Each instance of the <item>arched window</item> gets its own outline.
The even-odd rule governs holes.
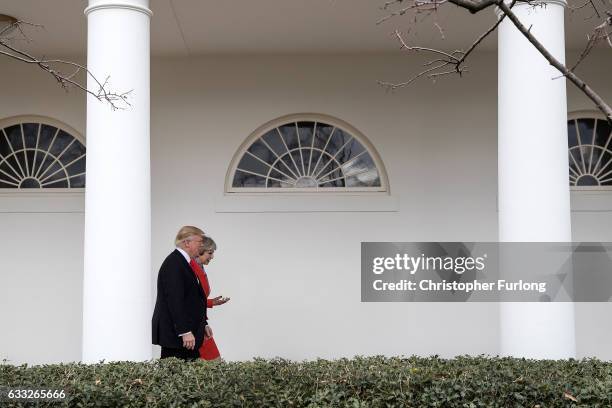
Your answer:
[[[0,189],[38,189],[85,188],[85,170],[86,150],[82,140],[73,129],[56,121],[41,117],[18,117],[0,121]]]
[[[348,124],[330,116],[310,114],[297,114],[283,117],[268,123],[256,130],[243,144],[235,156],[228,171],[226,190],[231,192],[262,191],[302,192],[347,191],[364,191],[381,192],[388,191],[387,177],[382,163],[374,148],[360,132]]]
[[[612,160],[611,127],[605,119],[597,114],[580,112],[570,115],[568,122],[568,131],[569,181],[571,186],[584,189],[588,189],[612,186]]]

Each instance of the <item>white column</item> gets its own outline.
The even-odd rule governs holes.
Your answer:
[[[566,82],[515,27],[507,17],[499,27],[498,52],[498,160],[499,236],[500,242],[571,242],[570,203],[568,174]],[[542,358],[567,358],[575,356],[574,308],[572,303],[502,303],[500,307],[501,331],[501,354],[519,357]],[[513,9],[520,19],[556,58],[563,62],[565,58],[564,27],[564,0],[547,0],[544,6],[535,6],[519,3]]]
[[[108,104],[87,95],[87,170],[85,209],[84,287],[83,296],[83,362],[123,360],[146,360],[152,357],[151,335],[150,186],[150,19],[149,0],[90,0],[85,12],[88,22],[88,67],[97,78],[103,80],[109,75],[109,87],[118,93],[132,90],[130,98],[131,107],[113,112]],[[93,90],[99,89],[90,77],[87,86]]]

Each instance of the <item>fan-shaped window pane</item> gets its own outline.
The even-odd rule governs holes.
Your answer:
[[[295,149],[299,147],[299,143],[297,135],[297,129],[295,124],[293,123],[287,125],[281,126],[278,129],[283,138],[288,149],[291,150]]]
[[[30,189],[59,188],[85,188],[85,146],[77,139],[66,131],[44,123],[24,122],[0,128],[0,188]]]
[[[265,177],[251,174],[238,170],[235,173],[233,184],[238,187],[261,187],[265,186],[266,179]]]
[[[246,153],[238,165],[238,169],[244,171],[261,175],[265,177],[270,167],[266,164],[259,160],[251,154]]]
[[[36,148],[36,142],[39,128],[40,124],[34,123],[23,123],[23,129],[26,147],[29,149],[32,149]]]
[[[288,151],[277,129],[273,129],[267,133],[261,138],[263,142],[275,152],[275,154],[279,156],[284,154]]]
[[[302,147],[312,147],[312,142],[315,123],[313,122],[298,122],[298,131],[299,135],[300,143]]]
[[[83,174],[75,177],[71,177],[69,180],[71,189],[72,188],[84,188],[85,186],[85,175]]]
[[[231,187],[236,189],[245,188],[260,188],[264,190],[274,188],[286,190],[305,189],[316,189],[320,191],[355,188],[378,191],[384,191],[382,177],[372,154],[358,135],[348,131],[342,127],[312,118],[279,123],[265,130],[248,145],[240,157],[236,159]]]
[[[333,126],[321,123],[319,123],[316,130],[314,143],[314,147],[321,150],[324,150],[332,134],[335,129]]]
[[[59,130],[55,127],[43,124],[40,131],[40,137],[38,143],[38,149],[43,150],[43,151],[47,150],[54,139]]]
[[[19,151],[23,149],[23,145],[22,134],[20,125],[15,125],[8,127],[4,130],[7,136],[9,144],[14,151]]]
[[[329,142],[325,150],[328,153],[332,155],[336,155],[340,149],[344,148],[348,143],[352,137],[348,134],[341,130],[337,129],[336,130],[331,137]]]
[[[267,147],[263,141],[258,140],[247,150],[257,157],[269,164],[273,164],[277,156]]]
[[[570,186],[587,187],[612,186],[612,152],[610,142],[612,136],[610,126],[606,120],[590,118],[579,118],[568,121],[569,171]]]

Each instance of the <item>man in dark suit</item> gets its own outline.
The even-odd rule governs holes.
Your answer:
[[[176,357],[185,360],[193,360],[199,357],[198,351],[204,339],[212,336],[212,332],[207,323],[206,307],[207,299],[201,285],[189,264],[200,252],[204,237],[204,233],[201,229],[191,226],[184,226],[179,231],[175,240],[176,249],[166,257],[159,270],[157,286],[157,296],[152,321],[152,337],[153,343],[162,347],[161,358]]]

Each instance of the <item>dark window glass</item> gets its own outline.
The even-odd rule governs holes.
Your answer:
[[[60,158],[60,162],[65,166],[68,165],[77,159],[81,158],[82,155],[84,159],[85,151],[85,147],[79,142],[75,140],[64,153]]]
[[[69,188],[68,181],[65,179],[62,180],[54,181],[54,182],[47,184],[46,184],[42,187],[49,188]]]
[[[593,173],[598,174],[601,172],[602,175],[606,173],[611,167],[612,169],[612,154],[608,151],[606,151],[602,156],[600,161],[596,168],[594,169]]]
[[[318,183],[321,184],[332,182],[337,186],[341,186],[338,184],[345,182],[342,180],[343,174],[338,167],[337,170],[333,171],[327,175],[318,179]]]
[[[41,186],[37,179],[31,178],[27,178],[23,180],[22,181],[19,186],[21,188],[40,188]]]
[[[71,188],[84,188],[85,184],[86,176],[83,174],[69,179]]]
[[[573,148],[575,149],[570,150],[571,158],[570,156],[571,161],[580,172],[581,174],[584,170],[584,168],[581,154],[579,148]]]
[[[365,148],[357,140],[353,138],[341,151],[336,158],[340,163],[344,163],[352,159],[365,151]]]
[[[50,167],[50,171],[44,175],[41,179],[42,184],[46,184],[61,179],[66,178],[67,176],[65,169],[63,168],[56,162]]]
[[[333,134],[327,147],[325,151],[333,156],[353,137],[339,129],[336,129]]]
[[[1,157],[5,157],[11,154],[12,152],[11,147],[5,136],[5,132],[0,132],[0,155]]]
[[[608,161],[598,172],[598,176],[600,180],[607,179],[612,171],[612,161]]]
[[[277,162],[274,166],[274,168],[286,174],[287,176],[295,179],[296,175],[284,164],[283,165],[283,161],[277,161]]]
[[[70,165],[66,167],[67,170],[69,175],[74,175],[82,173],[84,173],[86,168],[86,158],[84,155],[83,157],[79,159]]]
[[[573,149],[568,151],[568,159],[570,168],[576,170],[579,174],[580,172],[579,167],[576,161],[575,160],[573,153]]]
[[[277,157],[261,140],[257,140],[256,142],[251,145],[248,149],[249,152],[266,162],[270,164],[273,164]]]
[[[606,147],[611,148],[612,146],[609,145],[609,142],[611,134],[611,129],[609,124],[604,120],[598,120],[596,130],[596,137],[595,144],[602,147],[602,148]]]
[[[312,149],[308,148],[302,148],[301,151],[304,167],[304,174],[308,174],[310,158]]]
[[[51,126],[43,124],[41,127],[41,131],[39,140],[38,149],[45,151],[48,149],[52,141],[58,130],[56,127]]]
[[[33,167],[35,163],[34,162],[35,155],[36,151],[34,150],[27,150],[26,153],[27,161],[29,172],[29,174],[33,174],[34,167]]]
[[[581,157],[585,167],[587,173],[588,172],[590,171],[590,160],[592,148],[592,144],[587,146],[584,145],[579,148]]]
[[[577,133],[576,126],[576,122],[573,120],[569,121],[568,122],[568,142],[569,148],[571,148],[578,145]]]
[[[23,128],[24,136],[26,144],[26,148],[31,149],[37,148],[36,147],[38,134],[38,130],[40,125],[36,123],[24,123]]]
[[[238,167],[240,169],[255,173],[260,174],[265,176],[267,174],[270,167],[255,158],[247,153],[243,157],[241,161],[239,162]]]
[[[23,145],[22,134],[20,125],[15,125],[5,128],[5,132],[12,147],[13,151],[17,151],[23,149]]]
[[[596,146],[593,146],[591,151],[591,155],[589,159],[591,172],[595,172],[596,170],[596,165],[598,168],[601,163],[600,162],[600,158],[603,151],[600,147]]]
[[[318,122],[315,136],[314,147],[323,150],[331,135],[334,128],[333,126],[327,125]]]
[[[275,170],[272,170],[269,176],[275,179],[286,182],[288,184],[293,184],[293,181],[289,178],[285,176],[279,172]]]
[[[280,136],[279,131],[275,128],[264,135],[262,138],[278,156],[281,156],[287,152],[287,150]]]
[[[296,150],[291,152],[291,154],[293,161],[297,167],[299,175],[303,175],[305,170],[303,164],[302,157],[299,151]]]
[[[300,173],[297,168],[298,163],[294,163],[289,153],[288,153],[283,156],[282,156],[281,160],[285,166],[292,170],[292,175],[297,176],[299,176]]]
[[[579,170],[571,159],[571,152],[570,155],[570,159],[569,172],[570,176],[574,177],[575,178],[580,176],[581,171]]]
[[[578,119],[578,128],[580,139],[582,145],[589,144],[593,144],[594,124],[595,120],[591,119]]]
[[[329,169],[324,171],[325,168],[330,165],[333,161],[332,157],[326,153],[322,153],[321,157],[313,172],[311,173],[315,176],[320,175],[324,175],[326,171],[329,171]]]
[[[298,148],[298,140],[295,123],[290,124],[281,126],[278,128],[287,146],[290,150]]]
[[[314,174],[315,168],[317,166],[319,159],[321,156],[321,152],[318,150],[312,150],[311,154],[309,175],[310,174]]]
[[[25,174],[23,174],[23,171],[19,165],[15,155],[11,155],[6,158],[6,162],[17,172],[19,173],[20,177],[25,177]]]
[[[599,185],[599,183],[595,177],[590,175],[582,175],[577,181],[577,185],[580,186],[595,186]]]
[[[310,148],[313,142],[314,122],[298,122],[298,130],[300,142],[301,146]]]
[[[10,167],[6,161],[2,163],[0,159],[0,169],[5,173],[0,173],[0,179],[3,179],[8,181],[15,182],[16,181],[10,178],[11,177],[12,177],[18,180],[20,179],[20,176]]]
[[[45,158],[45,152],[41,151],[36,151],[34,155],[34,175],[38,174],[39,170],[40,170],[42,165]]]
[[[60,155],[65,148],[71,143],[73,142],[74,138],[70,135],[64,131],[60,130],[53,144],[49,149],[49,153],[56,157]]]
[[[341,179],[330,182],[324,183],[318,186],[323,188],[330,187],[345,187],[345,183],[344,179]]]
[[[279,188],[277,187],[284,188],[290,188],[294,187],[293,184],[289,184],[272,179],[268,179],[267,186],[268,187],[274,187]]]
[[[266,182],[266,177],[258,176],[250,174],[237,170],[234,175],[233,186],[236,187],[261,187],[265,186]]]
[[[51,155],[47,155],[42,164],[41,167],[40,171],[37,176],[41,179],[43,179],[51,174],[57,170],[60,166]]]
[[[326,176],[329,173],[334,170],[339,168],[336,162],[334,161],[330,161],[317,176],[317,179],[319,179]]]

